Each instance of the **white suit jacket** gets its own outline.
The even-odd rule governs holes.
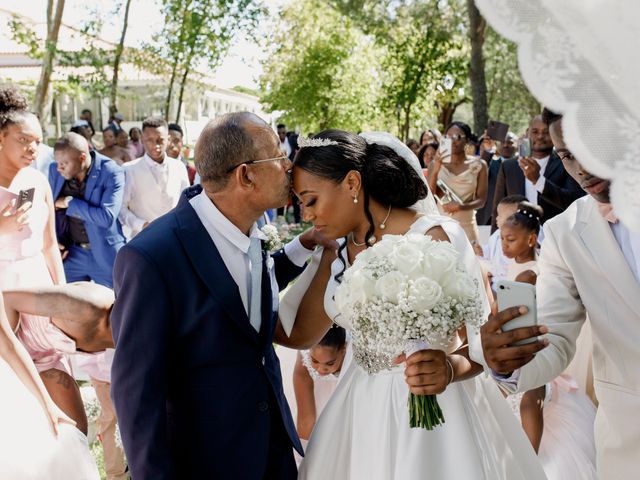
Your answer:
[[[599,404],[595,425],[598,475],[601,479],[637,478],[640,459],[640,322],[640,287],[614,237],[609,224],[600,214],[592,197],[588,196],[576,201],[564,212],[545,224],[545,237],[540,258],[540,275],[537,282],[537,303],[539,324],[548,325],[550,345],[537,354],[534,360],[520,370],[517,391],[524,391],[547,383],[563,372],[573,358],[576,340],[588,312],[592,328],[594,385]]]

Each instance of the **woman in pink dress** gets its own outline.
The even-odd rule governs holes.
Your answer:
[[[15,88],[0,89],[0,290],[65,283],[65,276],[56,238],[54,204],[50,187],[46,178],[31,165],[35,160],[42,137],[42,131],[37,118],[27,110],[27,102]],[[67,355],[75,351],[75,342],[54,326],[48,318],[28,315],[22,315],[18,325],[14,326],[16,334],[32,358],[49,393],[57,405],[69,416],[75,420],[80,430],[86,432],[86,417],[78,388],[72,376]],[[33,200],[16,209],[16,203],[19,193],[33,188]]]

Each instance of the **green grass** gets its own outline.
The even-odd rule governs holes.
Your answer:
[[[100,476],[101,480],[106,480],[106,476],[104,464],[103,451],[101,442],[97,440],[90,445],[91,452],[96,462]]]

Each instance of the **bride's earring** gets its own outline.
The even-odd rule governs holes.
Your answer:
[[[358,194],[357,192],[356,194],[353,198],[353,203],[355,204],[359,203],[357,196]]]

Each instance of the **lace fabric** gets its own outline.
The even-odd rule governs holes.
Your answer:
[[[640,233],[640,191],[637,187],[640,183],[640,85],[637,80],[640,75],[640,49],[635,47],[640,29],[640,3],[612,0],[476,0],[477,7],[494,29],[518,45],[519,66],[524,80],[533,95],[547,107],[564,115],[562,127],[567,144],[586,169],[596,175],[612,180],[611,197],[616,213],[630,229]]]

